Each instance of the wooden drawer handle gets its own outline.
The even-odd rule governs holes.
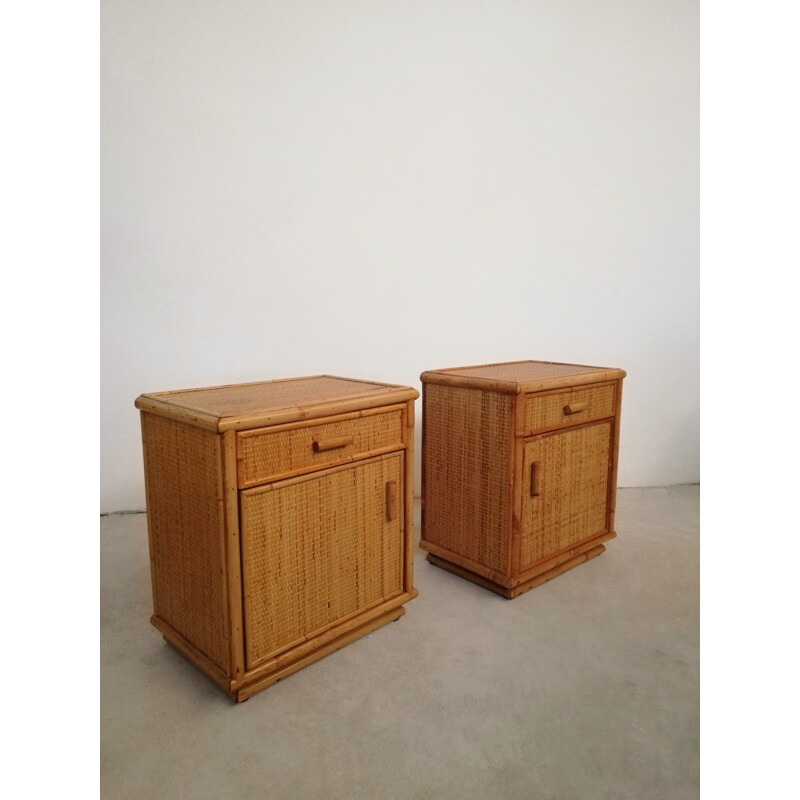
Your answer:
[[[588,402],[582,402],[580,403],[574,403],[568,404],[564,406],[563,411],[564,415],[570,415],[579,413],[586,410],[588,406]]]
[[[392,521],[397,518],[398,496],[398,486],[396,481],[388,481],[386,487],[387,520]]]
[[[540,462],[532,462],[531,467],[530,492],[532,497],[537,497],[541,495],[540,477],[541,471],[540,466]]]
[[[340,437],[323,440],[313,440],[312,445],[314,452],[320,452],[344,447],[352,443],[353,439],[353,435],[349,435]]]

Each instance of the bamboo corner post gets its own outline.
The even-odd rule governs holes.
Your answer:
[[[539,361],[519,361],[422,372],[422,525],[420,547],[428,552],[427,561],[511,599],[606,551],[603,543],[615,537],[614,522],[622,382],[627,373],[620,369]]]
[[[413,439],[415,388],[320,375],[303,378],[145,394],[135,400],[141,416],[154,613],[150,620],[169,643],[236,701],[244,700],[290,674],[405,614],[402,606],[418,594],[413,585]]]

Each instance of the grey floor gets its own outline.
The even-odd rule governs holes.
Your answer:
[[[549,800],[692,798],[699,797],[699,486],[620,490],[616,525],[620,535],[601,556],[511,601],[429,565],[417,549],[414,581],[420,592],[403,617],[237,705],[171,649],[150,624],[150,584],[145,515],[110,515],[101,524],[101,776],[103,800],[305,799],[414,798],[545,798]]]

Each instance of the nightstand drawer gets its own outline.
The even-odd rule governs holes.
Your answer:
[[[610,383],[587,387],[580,387],[570,390],[527,394],[525,403],[526,435],[540,431],[576,425],[586,422],[614,416],[614,384]]]
[[[245,488],[292,475],[346,462],[369,455],[377,455],[403,446],[402,435],[402,412],[399,407],[387,412],[383,410],[379,413],[362,412],[338,417],[332,421],[321,423],[302,423],[257,429],[237,434],[238,487]]]

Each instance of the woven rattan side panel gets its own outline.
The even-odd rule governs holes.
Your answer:
[[[521,570],[607,530],[608,514],[608,485],[613,423],[605,422],[571,429],[552,435],[543,435],[526,444],[523,471],[524,492],[520,561]],[[538,496],[531,496],[531,482],[537,482]]]
[[[147,498],[147,509],[153,567],[156,614],[224,671],[229,670],[229,647],[225,633],[226,598],[222,557],[222,514],[218,500],[221,460],[218,437],[209,431],[153,414],[142,414]]]
[[[428,384],[424,385],[423,455],[424,459],[424,504],[422,539],[473,561],[505,573],[507,569],[510,503],[509,478],[510,470],[511,396],[493,392]]]
[[[401,487],[403,456],[399,453],[343,469],[339,468],[264,490],[248,490],[241,493],[241,504],[246,658],[249,669],[275,653],[380,600],[398,594],[402,589],[403,547],[402,510],[396,509],[389,522],[387,510],[387,483],[393,481]]]

